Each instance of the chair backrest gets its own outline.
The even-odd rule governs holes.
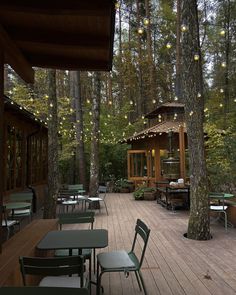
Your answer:
[[[89,223],[91,228],[92,229],[93,229],[94,217],[95,213],[92,211],[88,211],[90,212],[78,212],[62,213],[58,215],[58,221],[60,229],[61,231],[63,223],[64,224],[74,224],[85,223]]]
[[[223,206],[223,210],[226,210],[227,209],[225,203],[225,194],[223,193],[211,192],[209,193],[209,197],[210,205],[213,206],[219,206],[219,205]]]
[[[24,192],[18,193],[14,193],[10,195],[10,201],[19,202],[29,202],[31,203],[33,199],[33,193],[32,191],[30,192]]]
[[[81,286],[83,286],[83,277],[85,268],[84,261],[84,256],[67,256],[65,257],[20,257],[19,260],[22,277],[23,283],[25,287],[27,283],[26,280],[26,275],[52,276],[56,276],[67,275],[78,274],[81,280]]]
[[[7,226],[7,216],[6,207],[3,205],[1,205],[0,208],[0,213],[2,217],[2,226]]]
[[[74,184],[72,185],[68,185],[68,190],[83,190],[83,184]]]
[[[107,187],[102,185],[99,185],[97,192],[97,194],[100,198],[105,199],[107,191]]]
[[[142,220],[138,219],[137,220],[135,228],[135,234],[132,246],[131,252],[135,252],[135,248],[138,236],[143,240],[143,246],[140,259],[139,260],[139,265],[140,269],[143,262],[144,257],[150,233],[150,229],[147,226]]]

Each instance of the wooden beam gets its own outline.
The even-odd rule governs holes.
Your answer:
[[[83,58],[73,58],[68,56],[64,56],[58,55],[60,56],[52,55],[35,54],[30,56],[30,61],[33,66],[47,68],[55,69],[68,70],[80,70],[95,71],[93,70],[107,71],[111,70],[110,65],[110,64],[107,60],[95,59],[89,59],[87,60]]]
[[[46,0],[36,1],[38,2],[27,0],[21,0],[20,2],[17,0],[2,0],[0,3],[0,9],[7,11],[20,12],[38,14],[63,15],[71,15],[104,16],[109,16],[109,10],[115,10],[115,0],[86,0],[88,1],[69,0],[65,1],[65,0],[50,1]]]
[[[10,26],[6,29],[8,33],[15,42],[21,47],[21,42],[24,46],[24,43],[30,44],[34,45],[35,44],[55,46],[77,46],[84,47],[103,48],[107,48],[110,41],[109,36],[104,36],[104,34],[91,34],[83,32],[82,34],[79,32],[74,33],[72,32],[63,32],[56,30],[52,28],[44,29],[35,28],[19,26],[16,27]]]
[[[11,66],[23,80],[28,83],[33,83],[34,81],[34,71],[29,63],[25,58],[19,49],[11,39],[6,32],[2,26],[0,24],[0,45],[3,49],[4,51],[5,63],[7,63],[11,65]]]

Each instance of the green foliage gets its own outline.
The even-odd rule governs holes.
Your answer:
[[[144,193],[147,192],[154,192],[157,190],[153,187],[147,187],[146,185],[142,185],[138,187],[133,193],[134,199],[137,200],[142,200],[144,197]]]
[[[207,150],[207,166],[210,179],[211,190],[216,191],[232,191],[235,185],[236,181],[236,166],[234,158],[236,151],[236,133],[229,128],[226,130],[221,130],[217,128],[214,124],[206,124],[206,130],[208,137],[206,144]]]

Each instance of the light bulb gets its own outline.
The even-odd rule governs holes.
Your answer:
[[[156,100],[154,99],[152,101],[154,105],[156,102]]]
[[[130,105],[133,105],[133,101],[131,99],[130,101]]]
[[[220,90],[220,93],[224,93],[224,89],[222,87]]]
[[[115,8],[117,11],[120,7],[120,3],[117,1],[115,4]]]
[[[169,49],[172,47],[171,43],[168,42],[166,45],[166,48]]]
[[[201,93],[198,93],[197,96],[199,99],[201,97]]]
[[[143,23],[145,24],[143,25],[148,25],[150,22],[148,18],[144,18]]]
[[[223,107],[223,104],[221,102],[219,106],[222,107]]]
[[[181,31],[184,32],[188,31],[188,26],[186,24],[182,24],[181,27]]]
[[[223,28],[220,32],[221,37],[222,36],[225,36],[226,32]]]
[[[176,95],[174,98],[175,101],[178,101],[178,97]]]
[[[141,28],[138,28],[138,32],[140,35],[143,34],[144,31],[143,28],[139,27]]]
[[[198,61],[200,57],[199,54],[194,54],[194,60],[197,61]]]
[[[220,64],[222,65],[220,66],[225,68],[226,67],[226,63],[224,62],[223,62]]]

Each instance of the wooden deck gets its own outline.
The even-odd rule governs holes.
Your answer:
[[[184,211],[179,211],[173,213],[160,206],[154,201],[135,201],[131,194],[108,194],[106,201],[109,212],[109,216],[106,215],[105,208],[102,208],[101,213],[97,210],[96,217],[95,228],[107,228],[109,232],[109,247],[101,251],[108,251],[119,249],[130,249],[133,238],[135,222],[137,218],[142,219],[151,229],[150,237],[144,263],[143,264],[142,271],[149,295],[155,295],[159,294],[166,295],[192,294],[207,295],[223,295],[236,294],[236,229],[230,228],[226,234],[222,224],[216,224],[212,226],[212,231],[213,239],[209,241],[195,241],[184,238],[183,235],[187,230],[188,212]],[[111,274],[104,274],[102,278],[102,283],[104,287],[104,294],[116,295],[133,295],[142,294],[139,290],[135,277],[132,273],[127,279],[123,273],[115,273]],[[95,294],[94,288],[91,294]],[[75,228],[75,226],[70,226],[70,228]]]

